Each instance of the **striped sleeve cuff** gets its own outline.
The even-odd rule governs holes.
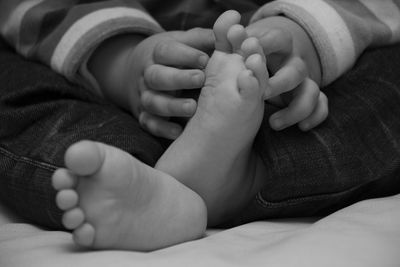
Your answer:
[[[333,81],[350,68],[351,68],[357,57],[352,37],[350,32],[345,22],[334,8],[324,1],[314,0],[278,0],[267,4],[260,8],[253,16],[252,22],[271,16],[283,15],[295,21],[306,30],[313,42],[317,50],[320,59],[322,71],[322,85],[327,85]]]
[[[388,30],[390,36],[387,41],[385,40],[387,44],[400,43],[400,0],[373,0],[375,1],[367,0],[357,0],[363,4],[370,13],[373,18],[376,22],[384,25]],[[377,40],[376,43],[378,43],[383,40]]]
[[[92,53],[98,46],[101,42],[110,37],[115,35],[128,33],[148,35],[163,31],[163,30],[155,20],[146,13],[138,9],[122,7],[114,7],[97,10],[86,15],[73,23],[63,35],[55,47],[50,60],[51,68],[62,74],[72,81],[78,83],[95,90],[100,93],[97,83],[88,71],[86,65],[89,58]]]

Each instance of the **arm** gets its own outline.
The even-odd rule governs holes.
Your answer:
[[[5,0],[0,2],[0,24],[1,34],[17,52],[29,58],[46,64],[70,80],[81,84],[89,88],[97,88],[97,92],[100,94],[97,82],[87,70],[87,61],[93,52],[104,40],[126,32],[148,36],[163,30],[153,18],[142,9],[136,1],[89,1],[56,1],[37,1],[27,0],[23,1]]]
[[[158,24],[135,0],[127,1],[61,1],[19,0],[21,1],[5,0],[0,2],[0,33],[17,52],[29,58],[44,63],[73,82],[78,83],[92,90],[131,112],[139,118],[142,126],[154,134],[164,136],[173,129],[182,130],[179,125],[168,122],[168,116],[190,116],[196,107],[194,100],[166,97],[178,89],[190,89],[200,81],[189,82],[192,76],[200,71],[178,71],[182,66],[176,66],[176,58],[182,58],[182,52],[191,61],[183,67],[198,69],[200,64],[196,64],[198,57],[205,53],[199,50],[208,50],[212,41],[209,34],[197,34],[200,30],[194,30],[187,34],[179,35],[177,42],[168,42],[166,51],[173,47],[173,53],[156,53],[155,58],[145,58],[146,55],[153,56],[151,50],[157,46],[146,49],[145,45],[140,45],[145,38],[164,31]],[[156,38],[152,38],[144,43],[151,45],[156,44]],[[170,83],[170,87],[161,86],[166,81]],[[177,36],[164,37],[170,41]],[[134,69],[130,74],[127,65]],[[144,82],[140,79],[144,76],[148,78]],[[137,65],[132,62],[137,60],[136,55],[139,59]],[[189,102],[189,111],[186,110],[187,102]],[[132,52],[136,50],[150,53]],[[161,68],[165,64],[170,68]],[[131,83],[123,84],[128,79]],[[182,43],[181,47],[175,44]],[[166,137],[171,138],[170,134]]]
[[[196,102],[192,99],[174,97],[174,93],[179,90],[201,88],[204,82],[204,74],[202,70],[208,61],[208,56],[205,52],[213,46],[214,42],[212,31],[203,29],[193,29],[188,31],[172,31],[159,33],[148,37],[130,34],[116,36],[105,41],[98,47],[89,60],[88,68],[100,85],[101,91],[106,98],[129,111],[138,118],[142,126],[154,135],[172,139],[176,138],[183,129],[179,124],[168,121],[168,117],[191,117],[196,109]]]
[[[356,0],[348,1],[326,0],[278,0],[267,4],[260,8],[252,18],[252,23],[267,17],[278,16],[283,16],[295,22],[305,30],[312,41],[316,50],[321,63],[322,87],[333,81],[350,68],[351,68],[359,56],[366,48],[391,44],[400,41],[400,0],[376,0],[364,1]]]

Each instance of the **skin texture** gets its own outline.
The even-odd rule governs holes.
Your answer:
[[[190,98],[179,98],[180,91],[201,88],[205,81],[204,70],[209,58],[207,54],[214,49],[214,33],[210,30],[197,28],[187,31],[177,31],[160,33],[147,38],[143,36],[127,35],[118,36],[104,42],[95,52],[89,61],[89,69],[98,82],[104,96],[121,107],[131,112],[139,121],[144,128],[154,135],[171,139],[175,139],[182,133],[183,127],[176,122],[170,121],[170,117],[179,117],[186,121],[193,116],[197,106],[196,101]],[[328,114],[328,102],[326,96],[320,91],[319,86],[321,73],[318,56],[312,43],[306,32],[294,22],[284,17],[269,17],[249,25],[246,29],[247,35],[257,38],[267,58],[267,64],[273,75],[269,81],[271,85],[265,99],[283,109],[270,117],[270,126],[276,130],[281,130],[296,124],[303,130],[308,130],[318,125],[325,120]],[[247,50],[254,46],[253,41],[247,42]]]
[[[272,115],[269,119],[271,127],[276,130],[281,130],[296,124],[298,125],[300,129],[305,131],[315,127],[324,121],[328,115],[328,100],[325,94],[320,91],[321,71],[320,64],[316,50],[311,40],[303,28],[293,21],[285,17],[268,17],[255,22],[249,25],[246,29],[248,35],[258,38],[266,54],[268,67],[272,71],[270,82],[271,90],[266,97],[268,101],[283,108],[281,110]]]
[[[75,244],[96,249],[120,249],[144,251],[153,250],[202,237],[207,224],[216,225],[240,210],[262,185],[255,179],[245,179],[245,176],[236,174],[249,173],[250,177],[257,177],[257,163],[251,148],[253,140],[263,117],[265,85],[265,81],[268,75],[262,54],[254,54],[242,48],[240,54],[229,51],[215,51],[208,64],[205,72],[206,80],[199,101],[199,107],[183,133],[157,163],[157,170],[140,162],[124,151],[101,143],[82,141],[69,147],[65,155],[65,168],[58,169],[52,176],[53,186],[57,190],[56,205],[64,211],[63,223],[66,228],[72,230]],[[244,29],[232,33],[230,29],[239,18],[237,13],[226,13],[216,22],[215,33],[221,39],[216,42],[217,49],[227,44],[239,47],[245,37]],[[171,176],[170,169],[179,171],[175,177]],[[233,194],[237,197],[235,201],[227,201]],[[215,200],[218,205],[210,205]],[[191,156],[185,157],[189,152]]]
[[[89,63],[89,69],[100,85],[103,95],[119,106],[131,112],[140,122],[142,126],[154,135],[174,139],[181,133],[182,128],[179,124],[168,121],[169,117],[190,117],[195,113],[196,103],[192,98],[178,98],[173,96],[180,90],[185,90],[202,87],[205,79],[203,70],[207,63],[209,58],[206,52],[214,49],[214,37],[211,30],[201,29],[193,29],[188,31],[179,31],[159,33],[147,38],[134,35],[124,35],[115,37],[102,44],[93,54]]]
[[[172,143],[156,164],[156,168],[171,175],[200,195],[206,203],[208,214],[208,225],[215,226],[224,222],[242,210],[255,195],[262,186],[265,173],[260,172],[262,165],[252,149],[253,141],[263,119],[264,107],[264,97],[267,87],[268,74],[262,49],[256,40],[248,39],[244,29],[239,25],[240,15],[236,12],[231,11],[223,13],[215,23],[214,30],[216,37],[216,50],[212,55],[205,71],[206,75],[205,85],[202,89],[198,101],[198,105],[195,115],[191,118],[182,134]],[[243,47],[249,41],[251,45]]]

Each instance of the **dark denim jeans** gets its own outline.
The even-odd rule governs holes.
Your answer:
[[[356,68],[325,90],[330,100],[330,117],[324,124],[306,134],[294,127],[280,132],[271,131],[266,121],[257,138],[256,147],[268,168],[267,185],[257,196],[254,201],[232,224],[273,217],[304,216],[325,214],[362,199],[389,195],[400,192],[400,105],[400,46],[369,52],[361,58]],[[166,142],[155,138],[143,131],[131,116],[81,88],[70,84],[61,77],[42,65],[24,60],[0,42],[0,201],[31,222],[54,229],[62,229],[61,214],[54,203],[55,191],[51,188],[50,178],[56,168],[63,166],[63,156],[66,149],[73,143],[83,139],[95,140],[121,148],[147,164],[153,165],[166,148]],[[275,110],[267,104],[266,111],[267,116]]]
[[[354,68],[334,83],[322,90],[328,95],[330,113],[328,119],[320,126],[305,133],[295,127],[279,132],[270,129],[267,119],[276,109],[267,105],[265,112],[265,119],[257,137],[256,148],[259,152],[268,170],[267,184],[241,216],[235,220],[234,225],[263,218],[324,215],[363,199],[379,197],[400,193],[400,45],[366,52],[359,60]]]
[[[89,139],[107,143],[125,150],[147,164],[153,165],[165,149],[161,141],[154,138],[142,130],[136,120],[126,113],[96,97],[82,88],[69,84],[66,80],[43,65],[27,61],[14,53],[0,40],[0,200],[20,215],[35,223],[52,228],[61,228],[60,212],[55,205],[54,201],[55,193],[51,186],[51,176],[55,169],[64,165],[63,154],[70,145],[82,139]]]

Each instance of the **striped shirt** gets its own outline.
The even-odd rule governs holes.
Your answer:
[[[119,34],[135,34],[150,35],[170,29],[185,29],[196,26],[211,27],[217,16],[225,9],[237,9],[239,12],[252,15],[250,23],[269,16],[283,15],[295,21],[305,29],[311,38],[317,50],[321,62],[323,85],[329,84],[350,68],[362,52],[367,48],[392,44],[400,41],[400,0],[281,0],[271,1],[249,0],[166,0],[162,1],[150,0],[110,0],[106,1],[52,0],[0,0],[0,31],[3,38],[21,54],[28,58],[43,62],[72,81],[93,88],[96,83],[86,68],[87,60],[99,44],[109,37]]]

